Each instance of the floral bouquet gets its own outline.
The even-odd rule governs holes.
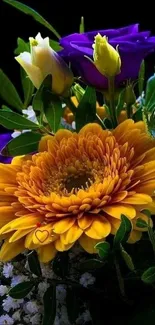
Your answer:
[[[39,14],[25,4],[12,0],[3,0],[8,4],[31,16],[38,22],[46,27],[57,39],[43,38],[40,33],[26,40],[18,38],[14,56],[19,69],[23,95],[19,94],[12,83],[1,69],[0,74],[0,95],[4,103],[0,110],[0,125],[4,127],[5,133],[1,134],[0,193],[0,259],[1,277],[0,294],[1,304],[0,324],[73,325],[94,324],[132,324],[154,324],[155,320],[154,298],[155,294],[155,234],[154,229],[155,197],[155,75],[145,78],[145,58],[155,50],[155,38],[147,31],[140,32],[138,24],[115,29],[84,32],[84,18],[81,18],[79,32],[63,37]]]

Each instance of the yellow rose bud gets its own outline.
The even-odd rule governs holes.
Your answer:
[[[94,63],[99,72],[107,77],[112,77],[120,73],[121,61],[119,53],[117,48],[115,49],[109,44],[107,39],[106,36],[103,36],[103,37],[98,33],[95,37],[95,41],[93,45],[93,49],[94,49],[93,55]]]
[[[61,57],[50,47],[49,42],[49,38],[47,37],[43,39],[39,32],[35,39],[30,37],[30,43],[31,53],[25,51],[15,58],[20,64],[23,68],[34,85],[38,89],[43,81],[47,75],[52,74],[52,86],[51,84],[52,91],[59,95],[63,95],[63,94],[67,93],[73,82],[73,75],[71,71],[67,65]]]

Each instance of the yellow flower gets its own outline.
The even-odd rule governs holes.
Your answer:
[[[51,85],[53,92],[60,95],[64,94],[68,91],[71,86],[73,82],[73,75],[71,71],[67,65],[59,55],[50,47],[49,42],[49,38],[47,37],[43,39],[39,32],[35,39],[31,37],[29,38],[30,42],[31,53],[25,51],[15,58],[23,68],[32,82],[36,88],[39,88],[41,84],[47,75],[50,74],[52,75],[52,85]]]
[[[135,122],[127,119],[112,131],[104,130],[96,123],[89,124],[82,128],[79,133],[73,133],[67,130],[59,130],[53,137],[49,135],[43,137],[39,145],[39,153],[32,155],[14,158],[11,164],[0,164],[0,238],[4,240],[0,253],[0,261],[8,261],[25,249],[36,249],[41,262],[47,262],[53,259],[57,251],[63,251],[68,250],[78,241],[83,248],[89,253],[95,253],[94,245],[98,242],[105,239],[111,234],[115,234],[120,224],[121,213],[125,215],[132,221],[132,231],[128,242],[133,243],[140,239],[144,228],[137,228],[136,223],[137,217],[147,221],[147,217],[142,213],[142,209],[148,209],[155,214],[155,200],[153,199],[155,187],[155,141],[147,135],[144,122]]]
[[[95,37],[95,41],[93,45],[93,49],[94,49],[93,55],[94,63],[99,72],[104,75],[108,77],[112,77],[120,73],[121,63],[120,55],[119,54],[117,48],[116,49],[116,50],[109,44],[106,36],[103,36],[103,37],[98,33]]]

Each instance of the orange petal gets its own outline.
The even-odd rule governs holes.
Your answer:
[[[47,263],[51,261],[55,256],[57,252],[57,250],[56,250],[54,245],[53,244],[50,244],[42,246],[37,249],[36,250],[38,254],[40,262],[43,263]]]
[[[114,203],[122,201],[127,195],[129,193],[126,191],[123,191],[119,192],[113,195],[112,201],[110,202]]]
[[[147,204],[152,202],[152,199],[149,195],[145,194],[137,193],[124,199],[121,203],[139,205]]]
[[[103,132],[104,132],[102,128],[99,124],[95,123],[89,123],[86,125],[80,130],[79,135],[83,135],[86,136],[86,134],[91,133],[97,135]]]
[[[57,234],[61,234],[65,232],[71,228],[75,222],[76,219],[73,217],[67,217],[69,218],[65,218],[54,223],[53,226],[53,232],[55,232]]]
[[[48,141],[52,139],[52,136],[50,135],[46,135],[42,137],[39,143],[38,151],[40,152],[47,151],[48,151]]]
[[[101,216],[94,216],[93,222],[89,228],[85,230],[85,234],[90,237],[94,239],[103,239],[101,238],[106,237],[110,234],[111,228],[111,226],[109,222],[105,217]]]
[[[6,239],[3,244],[0,250],[0,261],[5,262],[12,260],[15,256],[19,255],[25,249],[24,244],[24,240],[22,239],[12,243],[9,243],[9,239]]]
[[[82,235],[83,231],[82,228],[81,230],[77,224],[74,224],[69,230],[60,236],[61,237],[61,241],[65,244],[64,245],[72,244],[73,243]]]
[[[97,252],[98,251],[94,248],[95,246],[100,240],[97,240],[89,237],[84,234],[79,238],[79,242],[81,246],[82,246],[84,250],[90,254],[96,254]],[[101,239],[104,240],[104,238]]]
[[[134,230],[133,230],[130,235],[127,242],[130,244],[132,244],[140,240],[142,236],[142,232]]]
[[[67,139],[71,137],[73,137],[73,133],[71,131],[64,129],[60,129],[62,130],[58,130],[55,135],[54,137],[56,141],[60,142],[61,140],[66,138]]]
[[[111,216],[115,218],[120,219],[121,215],[122,214],[123,214],[130,219],[132,219],[136,216],[136,212],[135,208],[129,205],[125,205],[117,204],[118,205],[113,204],[115,205],[104,206],[102,210]]]
[[[83,230],[87,228],[91,225],[93,220],[92,216],[88,215],[85,215],[79,219],[78,220],[78,225],[82,230],[83,228]]]

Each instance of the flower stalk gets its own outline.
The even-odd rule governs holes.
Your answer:
[[[115,100],[115,90],[114,81],[114,77],[108,77],[108,81],[109,95],[110,98],[109,109],[112,123],[114,128],[118,125],[116,113]]]

